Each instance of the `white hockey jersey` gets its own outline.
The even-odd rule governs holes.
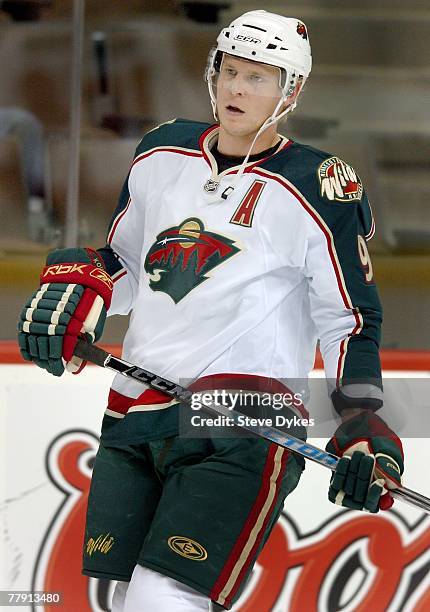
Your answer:
[[[179,120],[162,125],[146,135],[139,145],[108,232],[108,248],[100,250],[115,282],[110,314],[132,314],[123,347],[123,358],[178,383],[219,375],[251,375],[266,379],[306,379],[314,361],[317,338],[320,342],[327,377],[338,387],[356,388],[364,383],[374,386],[376,398],[381,387],[378,348],[382,315],[366,244],[375,231],[371,211],[359,177],[349,165],[334,156],[283,138],[273,156],[248,164],[241,179],[234,185],[238,166],[219,174],[210,150],[217,137],[219,127]],[[163,427],[160,412],[174,404],[154,391],[142,395],[142,386],[119,375],[114,380],[107,413],[108,420],[120,420],[126,413],[129,424],[120,428],[129,437],[147,428],[136,426],[136,418],[157,418],[150,424],[165,435],[172,427]]]

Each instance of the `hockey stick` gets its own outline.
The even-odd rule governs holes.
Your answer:
[[[79,339],[74,352],[76,356],[100,366],[110,369],[126,377],[140,382],[183,402],[190,404],[193,392],[183,387],[135,365],[129,363],[84,340]],[[204,406],[204,411],[213,414],[229,417],[240,427],[256,435],[279,445],[310,460],[320,464],[334,471],[339,460],[338,457],[290,435],[276,428],[267,426],[255,426],[238,422],[239,417],[243,415],[225,406],[217,404],[216,408]],[[430,499],[416,492],[405,487],[401,487],[389,492],[394,498],[405,502],[430,514]]]

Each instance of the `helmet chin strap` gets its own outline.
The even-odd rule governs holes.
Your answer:
[[[211,76],[208,81],[208,87],[209,91],[212,110],[215,121],[218,121],[218,117],[216,105],[216,97],[213,89],[212,78]]]
[[[226,199],[232,193],[244,174],[249,158],[251,155],[254,145],[261,134],[268,128],[294,109],[298,103],[294,102],[281,112],[279,115],[277,114],[285,100],[284,95],[280,99],[271,116],[266,119],[257,132],[245,157],[231,185],[223,192],[221,198]],[[216,105],[215,107],[214,114],[216,113]]]

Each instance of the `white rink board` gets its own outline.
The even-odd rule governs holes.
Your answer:
[[[57,576],[55,590],[80,592],[79,604],[48,608],[84,612],[102,610],[96,601],[108,601],[113,584],[98,587],[98,582],[82,578],[74,585],[69,584],[71,570],[78,574],[80,543],[72,531],[72,511],[81,493],[56,473],[55,457],[60,457],[62,449],[80,445],[86,449],[73,472],[89,482],[90,474],[86,461],[94,454],[112,373],[95,367],[88,367],[78,376],[64,375],[60,380],[31,365],[0,365],[0,590],[43,590]],[[286,534],[289,544],[285,554],[276,551],[271,539],[266,547],[264,564],[257,565],[249,584],[234,610],[244,612],[321,612],[330,612],[335,601],[340,609],[352,612],[365,602],[367,610],[396,612],[408,591],[412,575],[430,562],[430,517],[400,502],[395,503],[395,512],[380,513],[376,516],[357,512],[344,512],[327,501],[328,469],[308,463],[300,485],[286,501],[285,514],[278,525],[277,539]],[[430,463],[429,439],[405,439],[404,443],[406,462],[404,483],[409,487],[430,497],[428,470]],[[393,558],[387,557],[387,568],[378,566],[368,546],[374,524],[381,535],[386,532],[392,551],[403,551],[415,541],[418,552],[395,583],[392,576]],[[401,609],[422,612],[430,607],[430,574],[421,577]],[[325,564],[316,607],[312,602],[310,590],[299,583],[306,566],[315,572]],[[335,554],[333,546],[321,551],[325,540],[336,541],[336,532],[346,539],[344,550]],[[276,570],[285,563],[285,581],[282,588],[276,585]],[[365,601],[373,586],[380,578],[385,590]],[[288,551],[303,560],[294,568],[287,568]],[[51,449],[51,477],[47,473],[46,457],[48,449],[56,438],[57,442]],[[352,568],[351,559],[360,564],[349,575],[345,568]],[[326,440],[311,439],[312,443],[324,447]],[[374,545],[385,541],[375,534]],[[342,588],[342,593],[334,596],[335,589]],[[379,608],[385,597],[389,604]],[[263,575],[270,577],[263,586]],[[22,610],[31,610],[31,606],[22,606]],[[47,567],[56,567],[53,574]]]

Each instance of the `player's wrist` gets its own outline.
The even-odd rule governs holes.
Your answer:
[[[350,384],[337,388],[331,393],[331,398],[335,411],[342,416],[347,411],[351,410],[375,412],[381,408],[383,404],[383,395],[382,388],[372,381],[367,382]],[[352,414],[351,412],[346,414]]]
[[[365,415],[369,413],[373,413],[374,412],[367,407],[357,407],[355,408],[345,408],[340,415],[342,422],[346,422],[360,415]]]

